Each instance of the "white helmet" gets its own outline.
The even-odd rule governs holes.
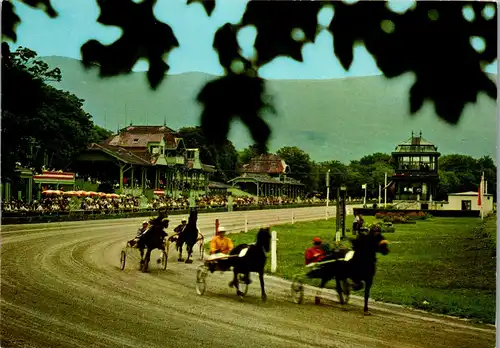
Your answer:
[[[148,224],[150,223],[146,220],[145,219],[142,223],[142,225]]]
[[[226,228],[222,226],[219,226],[218,232],[220,233],[221,232],[227,232]]]
[[[184,216],[181,220],[181,222],[187,222],[187,220]]]

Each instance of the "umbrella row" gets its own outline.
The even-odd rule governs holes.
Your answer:
[[[42,192],[42,194],[47,195],[59,195],[77,197],[97,197],[114,198],[118,198],[121,196],[120,195],[113,193],[94,192],[92,191],[71,191],[51,190],[46,190]]]

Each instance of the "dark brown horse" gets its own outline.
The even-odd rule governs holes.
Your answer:
[[[197,220],[198,214],[196,208],[192,208],[189,216],[188,221],[184,229],[179,233],[176,244],[179,255],[178,261],[181,262],[185,260],[182,257],[182,249],[184,244],[186,244],[188,256],[185,262],[188,263],[192,263],[191,257],[193,252],[193,247],[196,243],[198,239],[199,232],[197,226]]]
[[[382,235],[378,226],[376,226],[371,228],[367,234],[361,234],[355,239],[351,241],[353,246],[354,254],[353,258],[347,263],[348,267],[347,271],[350,279],[352,279],[355,283],[353,287],[354,290],[361,290],[364,282],[365,291],[364,292],[364,311],[365,315],[370,315],[368,305],[368,301],[370,294],[370,290],[373,284],[373,280],[376,272],[376,264],[377,260],[376,255],[378,252],[386,256],[389,252],[389,241]]]
[[[256,240],[256,244],[241,244],[235,247],[230,253],[231,256],[237,256],[245,249],[247,249],[245,255],[241,257],[235,257],[228,260],[233,268],[234,277],[229,285],[236,288],[238,296],[242,297],[243,295],[239,288],[238,278],[238,274],[242,274],[244,280],[248,285],[250,282],[249,272],[255,272],[259,274],[261,289],[261,296],[263,301],[267,300],[264,283],[264,269],[267,258],[266,254],[270,249],[271,236],[269,228],[261,228],[257,234]]]

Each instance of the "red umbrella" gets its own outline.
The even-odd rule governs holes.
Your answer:
[[[42,193],[48,195],[57,195],[61,194],[61,191],[57,190],[45,190],[47,191],[43,191]]]

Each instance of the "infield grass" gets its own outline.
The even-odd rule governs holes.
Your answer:
[[[438,313],[467,318],[489,323],[495,324],[496,258],[496,216],[492,215],[481,222],[480,218],[431,218],[427,220],[420,220],[415,224],[396,224],[396,233],[386,233],[385,237],[391,242],[391,253],[386,256],[378,254],[377,272],[370,296],[375,300],[393,303]],[[334,239],[335,219],[275,226],[278,236],[278,269],[275,275],[291,280],[294,275],[304,271],[304,250],[311,245],[312,237],[318,236],[331,244]],[[256,229],[246,233],[230,234],[235,245],[255,242]],[[364,217],[367,223],[374,221],[375,217]],[[311,285],[318,285],[319,280],[308,280]],[[347,226],[351,226],[353,217],[347,219]],[[334,288],[334,282],[330,282],[327,287]],[[270,260],[265,268],[270,272]],[[362,295],[363,291],[353,292],[358,295]]]

